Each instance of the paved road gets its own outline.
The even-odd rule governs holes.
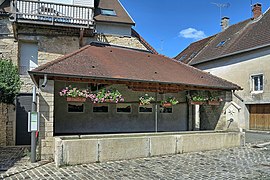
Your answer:
[[[226,149],[206,152],[192,153],[142,159],[103,163],[98,163],[75,166],[64,167],[59,169],[55,167],[54,163],[43,162],[32,164],[26,162],[26,157],[17,161],[12,168],[6,171],[0,172],[0,178],[9,179],[91,179],[97,180],[116,179],[122,180],[137,179],[147,179],[175,179],[200,180],[231,179],[270,180],[270,147],[258,148],[253,148],[250,146],[245,147]]]
[[[249,131],[250,132],[246,132],[246,143],[257,144],[266,142],[270,142],[270,132],[260,132],[260,133]]]

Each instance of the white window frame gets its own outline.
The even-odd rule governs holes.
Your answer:
[[[256,94],[263,93],[264,87],[264,75],[262,74],[253,74],[249,77],[251,77],[251,92],[252,94]],[[258,86],[260,89],[260,84],[262,83],[262,88],[263,89],[255,90],[255,79],[254,81],[255,77],[259,77],[262,76],[262,82],[261,82],[260,83],[260,78],[258,78],[259,82],[258,80],[259,83]]]

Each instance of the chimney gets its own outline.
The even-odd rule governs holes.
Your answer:
[[[253,19],[256,19],[262,15],[262,5],[259,3],[257,3],[253,5],[252,9],[253,15]]]
[[[221,20],[221,25],[222,31],[226,30],[229,26],[229,17],[223,17]]]

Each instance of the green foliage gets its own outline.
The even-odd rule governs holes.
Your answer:
[[[140,105],[147,105],[152,104],[150,103],[156,99],[152,97],[147,94],[145,94],[145,95],[140,97],[139,99],[140,103]]]
[[[21,85],[20,77],[18,73],[18,70],[16,66],[14,66],[12,62],[8,60],[0,59],[0,102],[10,104],[14,102],[15,96],[19,93]]]
[[[201,102],[207,101],[207,98],[201,95],[197,94],[198,95],[193,95],[191,98],[192,101]]]
[[[179,101],[174,97],[169,97],[165,100],[162,100],[161,103],[162,106],[164,103],[172,103],[170,104],[175,105],[179,103]]]

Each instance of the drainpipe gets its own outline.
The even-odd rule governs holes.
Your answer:
[[[233,95],[237,98],[242,102],[244,102],[244,99],[243,99],[238,95],[235,93],[235,90],[233,90]]]
[[[48,79],[47,78],[47,74],[44,75],[44,80],[41,86],[44,88],[45,87],[46,87]]]
[[[155,131],[157,134],[158,130],[158,110],[157,97],[157,91],[155,94]]]

